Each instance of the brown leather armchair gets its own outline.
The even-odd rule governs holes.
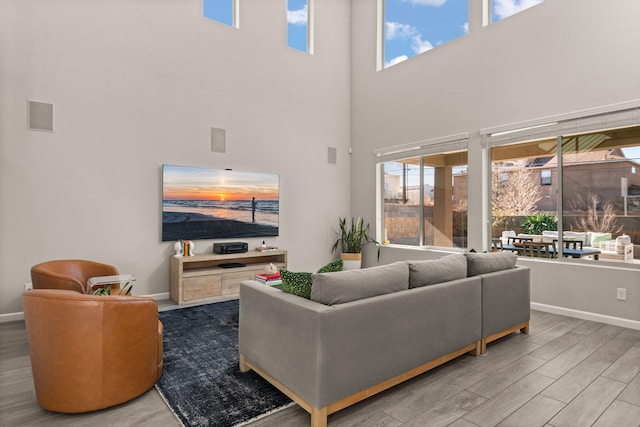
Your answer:
[[[119,275],[118,270],[113,266],[96,262],[84,260],[52,260],[35,265],[31,269],[31,274],[32,284],[34,289],[51,289],[72,290],[78,292],[85,293],[87,288],[87,280],[92,277]]]
[[[23,293],[23,306],[36,395],[39,405],[50,411],[69,413],[79,413],[105,408],[125,402],[141,394],[151,388],[161,376],[163,364],[163,325],[158,319],[158,307],[155,300],[145,297],[123,296],[97,296],[68,291],[41,289]]]

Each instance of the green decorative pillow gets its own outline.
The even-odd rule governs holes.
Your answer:
[[[282,281],[282,291],[293,294],[308,299],[310,299],[312,281],[311,277],[313,273],[301,272],[292,272],[281,268],[280,273]]]
[[[343,265],[344,263],[342,259],[338,259],[338,260],[331,262],[328,264],[320,268],[317,272],[318,273],[336,272],[344,270],[343,269]]]
[[[312,281],[312,273],[302,272],[292,272],[281,268],[280,273],[282,281],[282,291],[290,293],[310,300]],[[322,267],[318,270],[318,273],[322,273],[342,271],[343,269],[343,261],[339,259],[328,264]]]

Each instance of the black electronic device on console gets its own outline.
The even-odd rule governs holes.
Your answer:
[[[217,254],[225,254],[244,253],[248,251],[248,244],[245,242],[228,242],[224,243],[214,243],[213,248],[213,252]]]
[[[246,267],[246,264],[242,263],[233,262],[229,263],[225,263],[219,264],[219,267],[223,268],[227,268],[227,269],[231,268],[235,268]]]

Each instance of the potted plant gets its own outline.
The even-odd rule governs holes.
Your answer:
[[[365,224],[363,218],[351,218],[350,226],[347,223],[347,217],[339,219],[339,226],[338,237],[332,248],[332,252],[339,248],[341,252],[341,258],[344,262],[344,269],[359,269],[361,264],[361,252],[364,245],[371,242],[377,244],[379,243],[369,237],[369,223]],[[378,257],[379,255],[379,247],[378,249]]]
[[[522,224],[522,227],[527,233],[537,235],[541,235],[543,231],[557,231],[557,218],[555,215],[551,215],[544,213],[538,213],[533,215],[527,216]]]
[[[113,292],[118,292],[113,294],[114,295],[122,295],[124,296],[131,295],[133,285],[133,281],[127,281],[124,286],[120,289],[121,288],[113,288],[111,284],[107,285],[103,287],[96,288],[92,293],[94,295],[101,296],[112,295],[112,290]]]

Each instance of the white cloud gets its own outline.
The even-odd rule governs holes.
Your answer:
[[[508,17],[514,14],[522,11],[543,2],[545,0],[493,0],[493,5],[494,13],[501,19]]]
[[[433,49],[433,46],[430,42],[426,40],[422,40],[422,38],[421,34],[416,34],[412,39],[412,45],[411,47],[413,51],[417,54],[419,54],[427,51]]]
[[[408,2],[414,5],[429,6],[433,6],[438,7],[443,5],[448,0],[404,0],[402,1]]]
[[[396,57],[385,63],[385,68],[395,65],[404,61],[408,59],[408,56],[406,55],[402,55],[397,57]]]
[[[385,25],[386,29],[385,34],[386,40],[407,39],[417,34],[417,29],[411,25],[394,22],[386,22]]]
[[[470,23],[466,22],[462,25],[462,28],[465,34],[468,34],[469,32],[469,24]]]
[[[411,49],[415,54],[420,54],[433,48],[433,44],[428,41],[422,39],[422,35],[416,27],[406,24],[395,22],[386,22],[385,25],[386,29],[385,36],[387,40],[406,40],[410,41]],[[404,54],[389,61],[389,64],[394,65],[407,59]]]
[[[287,22],[294,25],[306,25],[308,16],[308,9],[306,4],[302,9],[290,11],[287,11]]]

